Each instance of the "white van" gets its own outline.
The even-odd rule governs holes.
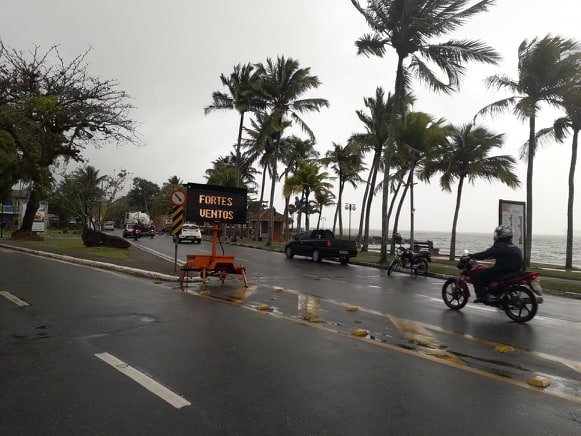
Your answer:
[[[177,235],[174,235],[174,242],[180,243],[183,241],[190,241],[200,244],[202,239],[200,230],[199,226],[193,223],[183,223],[181,232]]]

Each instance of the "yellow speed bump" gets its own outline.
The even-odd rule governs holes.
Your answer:
[[[159,278],[155,278],[153,281],[154,284],[161,284],[162,282],[163,281]]]
[[[351,332],[351,334],[354,336],[360,337],[364,337],[368,336],[369,332],[367,330],[363,329],[356,329]]]
[[[526,382],[530,385],[541,388],[545,388],[549,386],[551,381],[547,378],[542,376],[535,376],[531,378]]]
[[[357,306],[347,306],[345,310],[349,312],[357,312],[359,310]]]
[[[495,351],[502,353],[510,353],[515,352],[515,351],[514,347],[506,345],[498,345],[495,347]]]
[[[284,290],[284,288],[280,287],[274,287],[274,292],[283,292]]]

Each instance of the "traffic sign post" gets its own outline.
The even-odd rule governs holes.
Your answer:
[[[184,209],[184,205],[174,206],[174,208],[171,215],[172,219],[172,227],[171,234],[174,241],[174,272],[177,272],[177,259],[178,243],[179,233],[181,232],[183,225]]]

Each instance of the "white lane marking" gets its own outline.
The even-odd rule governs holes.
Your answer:
[[[106,352],[104,353],[97,353],[94,355],[133,380],[151,392],[178,409],[192,404],[184,398],[178,395],[144,374],[112,355]]]
[[[15,296],[9,292],[7,291],[0,291],[0,295],[1,295],[15,304],[22,307],[25,306],[29,306],[29,303]]]

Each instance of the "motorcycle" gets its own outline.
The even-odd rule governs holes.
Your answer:
[[[150,229],[149,231],[149,235],[151,239],[153,239],[155,235],[155,229]]]
[[[401,245],[396,248],[396,253],[388,269],[388,276],[400,266],[403,268],[411,270],[417,275],[425,275],[428,270],[428,263],[431,262],[431,257],[429,253],[424,251],[415,254],[411,249],[403,247]]]
[[[133,237],[135,241],[137,241],[141,235],[141,231],[140,230],[136,228],[137,229],[134,229],[133,233]]]
[[[533,319],[538,310],[538,304],[543,303],[543,291],[539,279],[539,274],[531,272],[521,271],[501,277],[499,281],[488,284],[486,289],[493,299],[485,304],[498,308],[504,311],[509,318],[518,323],[524,323]],[[442,297],[446,305],[453,310],[460,310],[467,304],[470,294],[469,286],[476,272],[487,267],[478,263],[467,254],[460,258],[457,268],[461,270],[461,275],[456,278],[450,278],[444,284],[442,290]]]

